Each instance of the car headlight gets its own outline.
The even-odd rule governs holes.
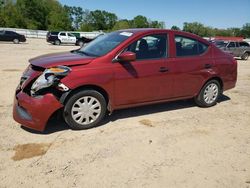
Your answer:
[[[46,69],[37,79],[33,84],[31,88],[31,95],[35,95],[39,90],[50,87],[56,84],[59,84],[59,80],[64,77],[68,75],[71,70],[69,67],[63,66],[56,66],[58,67],[54,67]],[[65,91],[65,88],[64,89]]]

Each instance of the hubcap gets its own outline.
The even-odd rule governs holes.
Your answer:
[[[211,104],[211,103],[215,102],[215,101],[217,98],[219,89],[217,84],[212,83],[210,84],[205,88],[204,95],[204,100],[207,104]]]
[[[101,105],[99,101],[95,98],[91,96],[86,96],[77,100],[73,105],[71,111],[71,113],[73,120],[79,124],[83,125],[87,125],[93,122],[100,116],[101,110]]]

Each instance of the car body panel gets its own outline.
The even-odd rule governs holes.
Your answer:
[[[14,100],[13,111],[13,117],[15,121],[25,126],[26,127],[39,131],[44,131],[46,125],[48,120],[55,111],[59,109],[64,106],[51,94],[47,94],[41,97],[36,98],[29,96],[25,93],[21,91],[16,96]]]
[[[33,65],[46,68],[55,66],[60,65],[68,65],[66,66],[75,65],[81,65],[86,64],[90,62],[95,58],[93,57],[91,57],[77,54],[70,52],[64,52],[60,53],[57,53],[44,55],[36,57],[37,58],[30,59],[30,63]]]

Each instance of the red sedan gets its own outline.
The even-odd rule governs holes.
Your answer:
[[[24,126],[40,131],[44,130],[47,122],[51,115],[58,111],[62,111],[64,119],[69,126],[74,129],[87,129],[98,125],[108,111],[149,104],[183,99],[194,98],[196,103],[202,107],[209,107],[215,105],[222,92],[235,87],[237,76],[237,61],[230,55],[225,53],[205,40],[195,35],[188,33],[179,31],[156,29],[129,29],[110,33],[99,37],[81,49],[65,53],[60,53],[41,56],[30,60],[30,64],[25,71],[17,88],[14,102],[13,115],[15,120]]]

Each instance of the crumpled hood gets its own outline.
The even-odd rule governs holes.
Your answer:
[[[59,65],[71,66],[72,65],[82,65],[90,63],[95,57],[86,56],[81,54],[81,55],[76,53],[68,52],[63,52],[61,53],[56,53],[39,56],[29,60],[29,62],[33,65],[45,68],[47,68]]]

